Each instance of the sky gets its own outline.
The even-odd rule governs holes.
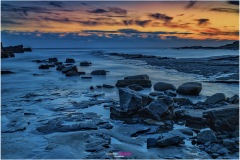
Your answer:
[[[144,1],[95,1],[2,1],[1,4],[1,40],[4,46],[22,44],[25,46],[36,48],[126,48],[130,47],[137,48],[149,48],[174,47],[200,45],[205,46],[217,46],[227,44],[239,39],[239,1],[154,1],[150,2]]]

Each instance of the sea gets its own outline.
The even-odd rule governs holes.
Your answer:
[[[8,70],[14,72],[14,74],[1,75],[1,126],[2,130],[9,130],[14,133],[8,133],[2,134],[2,154],[3,158],[39,158],[74,158],[71,154],[67,155],[64,153],[71,153],[80,158],[84,156],[79,157],[78,150],[74,150],[66,146],[61,149],[48,152],[45,148],[48,144],[46,137],[36,132],[36,128],[47,120],[65,114],[61,109],[66,108],[70,108],[68,111],[76,112],[76,109],[72,108],[73,102],[89,101],[88,95],[105,94],[102,98],[119,100],[117,87],[111,89],[105,88],[96,88],[96,85],[101,85],[106,84],[111,85],[115,85],[118,80],[122,79],[126,76],[145,74],[149,75],[152,84],[159,82],[166,82],[174,84],[177,87],[183,83],[188,82],[201,82],[203,87],[199,96],[184,96],[178,95],[178,97],[185,97],[190,98],[192,102],[203,101],[208,97],[216,93],[224,93],[228,98],[239,93],[239,84],[210,83],[204,82],[206,78],[200,75],[184,73],[160,67],[149,66],[144,62],[137,60],[127,60],[120,57],[115,57],[109,56],[109,53],[119,53],[138,54],[153,55],[165,57],[186,58],[197,58],[213,56],[230,55],[239,55],[238,51],[228,50],[185,50],[163,49],[33,49],[33,52],[28,52],[16,54],[14,58],[1,59],[1,70]],[[38,69],[40,64],[32,61],[35,60],[44,60],[55,56],[60,62],[65,62],[66,58],[74,58],[79,71],[87,72],[84,76],[92,76],[91,79],[81,79],[81,77],[67,77],[54,67],[49,69],[44,70]],[[94,112],[109,120],[110,111],[102,106],[96,105],[88,108],[77,110],[78,112]],[[90,75],[91,71],[101,69],[109,71],[105,76]],[[88,61],[92,62],[92,66],[80,67],[80,61]],[[145,88],[141,93],[148,94],[153,91],[153,87],[149,88]],[[28,125],[24,131],[16,132],[16,129],[22,128],[27,122]],[[90,86],[94,86],[95,90],[90,90]],[[112,143],[116,143],[113,138]],[[142,150],[147,149],[142,146]]]

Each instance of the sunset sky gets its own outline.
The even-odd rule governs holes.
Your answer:
[[[70,2],[66,1],[33,1],[23,2],[1,1],[1,38],[4,45],[13,45],[22,44],[26,46],[45,48],[72,48],[99,48],[130,47],[169,47],[197,45],[210,46],[216,46],[225,44],[239,39],[239,5],[238,1],[220,1],[216,2],[198,1],[174,1],[166,2],[162,1],[148,2],[123,2],[111,1],[105,2],[101,1],[95,2],[74,1]]]

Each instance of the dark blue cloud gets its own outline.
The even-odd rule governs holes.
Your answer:
[[[195,5],[197,1],[189,1],[187,5],[186,4],[185,9],[190,9],[191,8]]]
[[[198,22],[198,25],[205,25],[209,24],[209,19],[202,18],[200,19],[195,20]]]
[[[149,18],[150,17],[157,20],[161,20],[165,22],[165,23],[169,23],[173,18],[173,17],[168,16],[164,14],[158,13],[151,13],[153,14],[149,14]]]
[[[239,13],[239,9],[225,8],[212,8],[208,11],[224,12],[227,13],[237,13],[238,14]]]

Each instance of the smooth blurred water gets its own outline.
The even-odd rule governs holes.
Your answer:
[[[21,54],[16,54],[15,58],[1,59],[2,65],[1,63],[2,70],[9,70],[15,72],[15,74],[3,75],[1,77],[2,104],[6,104],[13,100],[25,95],[28,93],[42,93],[48,95],[54,94],[58,92],[62,93],[67,91],[80,93],[90,89],[88,87],[105,84],[115,85],[117,80],[122,79],[126,76],[142,74],[148,74],[153,84],[157,82],[166,82],[174,84],[177,87],[185,82],[194,81],[201,81],[205,78],[199,75],[182,73],[172,70],[168,70],[161,68],[155,68],[147,65],[139,61],[125,61],[117,59],[113,59],[107,56],[95,54],[92,53],[93,49],[34,49],[33,52],[28,52]],[[49,70],[38,70],[39,65],[31,60],[41,59],[39,60],[51,58],[49,57],[57,57],[59,61],[64,62],[68,58],[74,58],[79,71],[83,71],[87,73],[85,76],[90,76],[91,71],[98,69],[104,69],[109,71],[106,76],[95,76],[91,79],[82,79],[79,77],[67,77],[63,74],[54,68],[50,68]],[[237,55],[236,51],[214,50],[205,50],[207,51],[198,50],[190,51],[192,50],[148,49],[107,49],[103,51],[107,52],[137,53],[162,56],[183,57],[201,57],[217,55]],[[238,84],[203,83],[203,89],[200,96],[191,98],[194,100],[203,100],[205,96],[209,96],[216,93],[221,92],[225,93],[228,97],[238,93],[239,88]],[[105,96],[118,99],[117,88],[112,89],[97,89],[92,92],[99,93],[105,92]],[[92,66],[86,67],[80,67],[79,62],[83,61],[92,61]],[[148,93],[154,89],[150,88],[141,92]],[[33,74],[44,74],[41,76],[33,76]]]

